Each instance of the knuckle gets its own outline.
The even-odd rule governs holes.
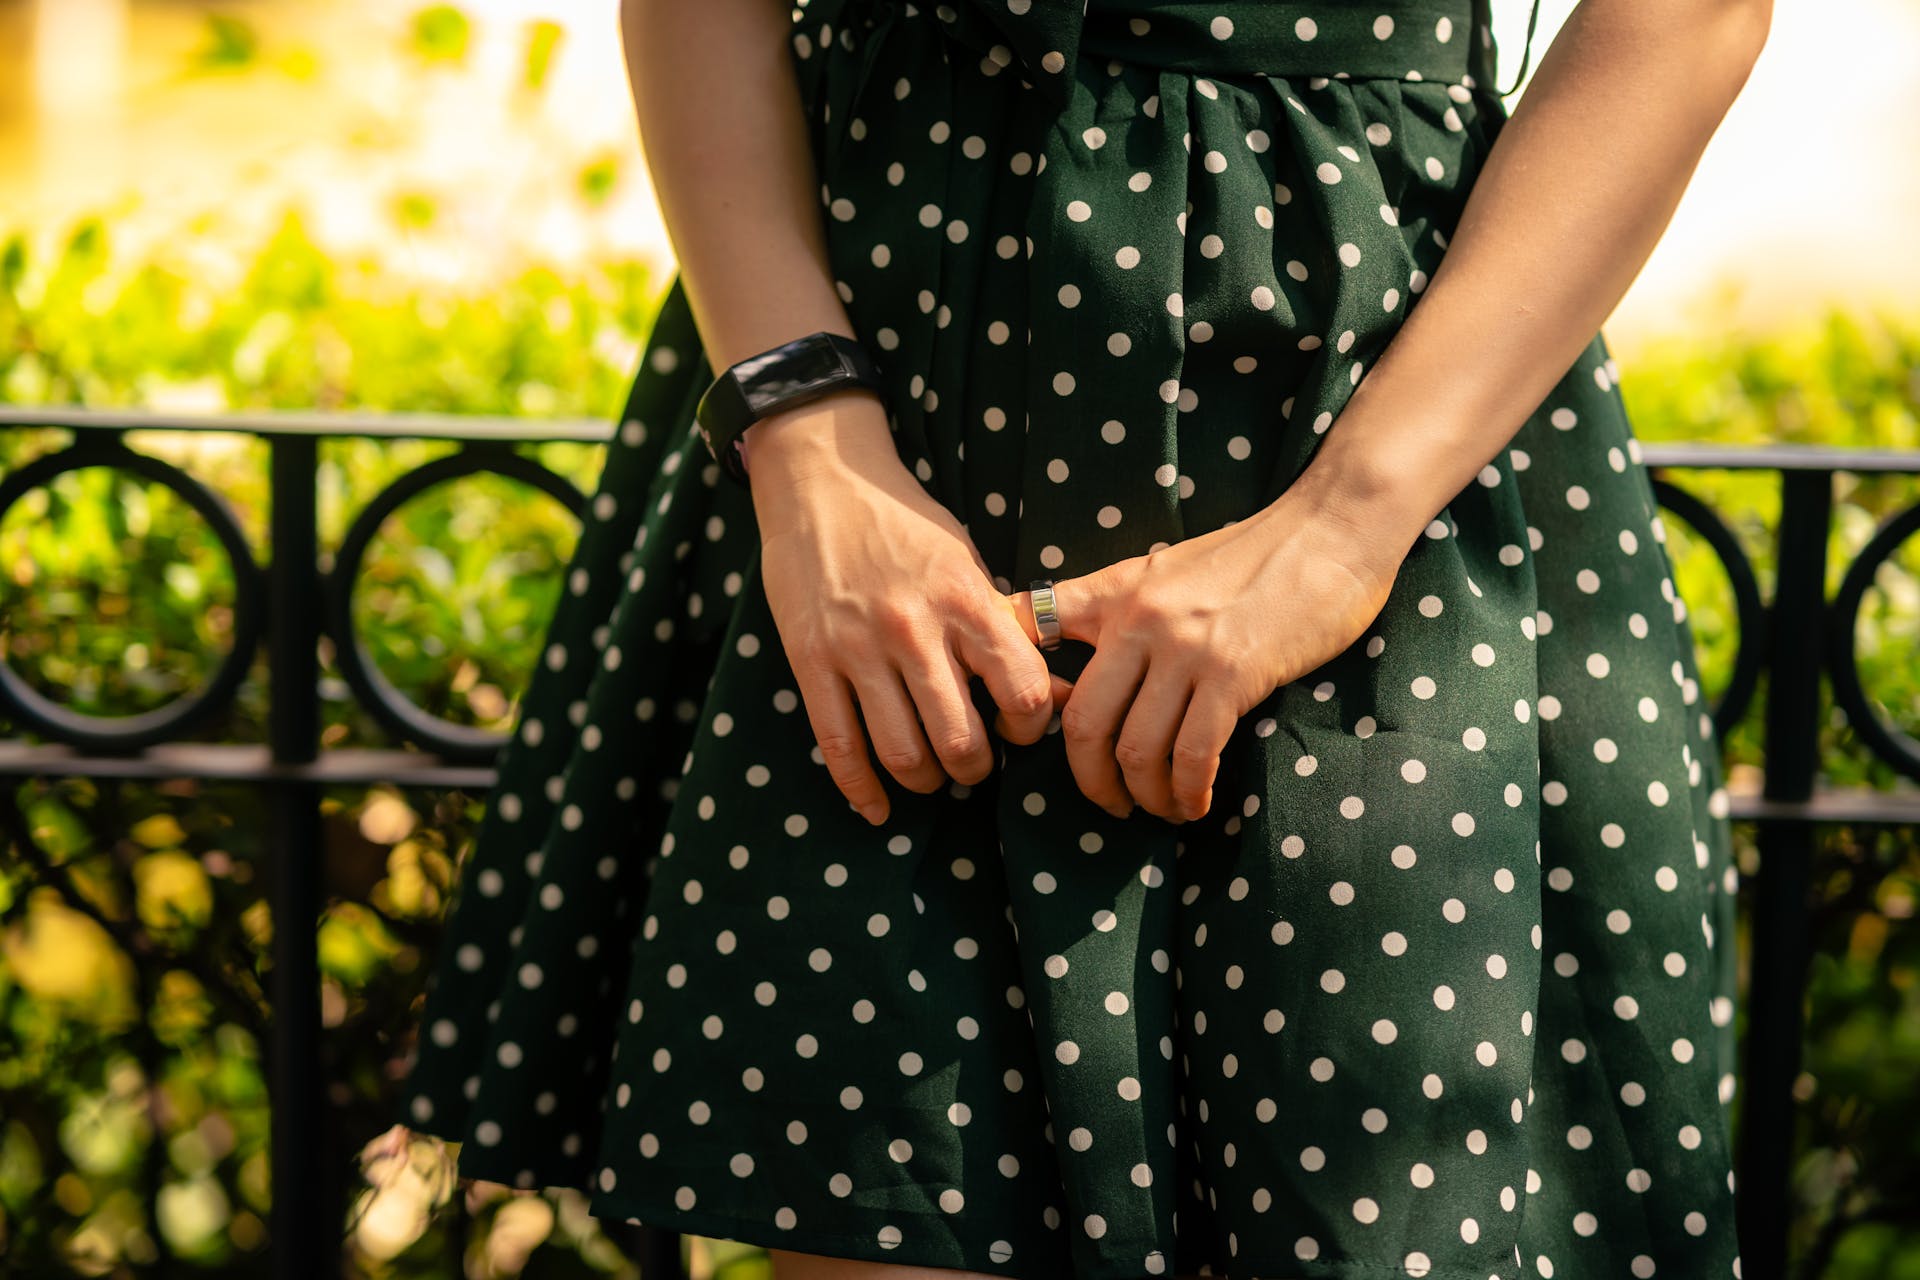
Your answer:
[[[1009,695],[1009,705],[1004,709],[1010,714],[1022,716],[1033,715],[1049,708],[1052,700],[1050,679],[1044,670],[1038,677],[1024,680],[1011,689]]]
[[[968,761],[977,755],[984,746],[983,741],[966,728],[955,732],[944,734],[933,744],[936,753],[943,761]]]
[[[1128,621],[1132,629],[1164,633],[1172,629],[1182,616],[1173,601],[1153,592],[1141,592],[1133,597],[1128,611]]]
[[[917,609],[900,598],[891,597],[881,601],[875,606],[872,619],[876,632],[895,640],[911,638],[918,633],[920,615]]]
[[[1088,742],[1096,740],[1101,736],[1099,726],[1094,723],[1086,711],[1069,703],[1059,714],[1060,730],[1063,737],[1071,741],[1080,742]]]
[[[1213,673],[1209,690],[1224,701],[1237,703],[1240,698],[1239,690],[1256,686],[1258,682],[1259,657],[1246,647],[1237,644],[1228,646],[1210,646],[1208,666]]]
[[[909,745],[892,745],[877,748],[877,753],[882,764],[891,771],[897,774],[909,773],[919,770],[927,761],[927,756],[916,747]]]
[[[982,588],[989,585],[976,573],[970,559],[964,573],[948,569],[937,570],[926,580],[925,589],[929,600],[937,606],[944,616],[959,616],[978,610],[987,599]]]
[[[864,748],[859,739],[852,735],[843,733],[832,733],[816,737],[821,754],[831,770],[835,770],[835,777],[844,776],[838,771],[857,766],[864,756]]]
[[[1129,772],[1144,769],[1156,763],[1151,749],[1134,739],[1122,735],[1115,747],[1115,758],[1124,770]]]
[[[1177,741],[1173,747],[1172,758],[1176,767],[1202,772],[1206,770],[1214,758],[1212,751],[1200,744]]]
[[[1162,617],[1151,623],[1143,635],[1156,660],[1188,668],[1210,665],[1210,640],[1205,624],[1189,616]]]

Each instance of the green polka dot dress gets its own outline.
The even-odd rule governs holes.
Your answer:
[[[677,280],[648,344],[444,937],[401,1107],[407,1124],[461,1142],[461,1173],[518,1185],[586,1187],[595,1215],[802,1251],[1042,1280],[1188,1275],[1473,1280],[1739,1277],[1727,1109],[1733,1094],[1733,867],[1719,754],[1653,492],[1598,333],[1521,430],[1415,541],[1380,616],[1346,652],[1272,693],[1235,729],[1204,820],[1115,819],[1078,792],[1057,729],[1028,746],[1000,741],[989,779],[920,796],[884,775],[893,815],[872,828],[829,781],[764,596],[751,495],[724,477],[693,430],[692,407],[713,374]],[[1252,515],[1295,479],[1428,284],[1502,122],[1486,0],[946,0],[810,0],[791,32],[836,280],[853,322],[884,368],[902,462],[965,524],[1003,592],[1077,575]],[[1045,660],[1071,679],[1092,650],[1068,641]]]

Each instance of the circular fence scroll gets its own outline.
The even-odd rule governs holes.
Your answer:
[[[81,440],[60,451],[39,458],[0,480],[0,521],[28,493],[70,472],[99,467],[132,473],[172,491],[204,519],[227,555],[236,584],[232,644],[204,686],[154,710],[128,716],[99,716],[75,712],[39,692],[0,658],[0,701],[14,720],[52,740],[95,753],[127,753],[183,736],[225,707],[238,689],[257,650],[264,623],[265,582],[263,574],[234,515],[219,496],[176,466],[130,449],[117,437]]]
[[[1827,638],[1828,665],[1836,700],[1854,729],[1873,752],[1905,776],[1920,781],[1920,741],[1900,729],[1870,705],[1860,679],[1857,650],[1857,624],[1866,594],[1880,569],[1903,543],[1920,533],[1920,504],[1913,505],[1884,522],[1849,566],[1829,611],[1831,630]]]
[[[1766,630],[1766,611],[1752,564],[1734,534],[1712,509],[1694,495],[1657,476],[1651,482],[1658,504],[1685,522],[1710,547],[1726,572],[1734,596],[1738,634],[1734,666],[1727,686],[1713,703],[1712,715],[1717,733],[1724,736],[1745,714],[1755,693],[1764,657],[1762,645]]]
[[[393,481],[362,510],[350,526],[326,579],[327,629],[333,639],[342,676],[365,707],[389,733],[457,763],[488,763],[507,740],[507,735],[450,722],[419,707],[386,677],[355,630],[352,615],[353,586],[371,544],[385,520],[411,499],[440,484],[485,472],[535,487],[578,516],[584,511],[586,497],[568,481],[538,462],[498,445],[474,445],[416,468]]]

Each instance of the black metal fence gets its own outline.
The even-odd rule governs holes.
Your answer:
[[[321,912],[320,796],[327,786],[387,784],[407,789],[486,789],[499,737],[433,717],[385,679],[352,630],[351,590],[367,547],[387,515],[427,488],[459,477],[490,472],[532,485],[578,513],[585,498],[572,484],[516,448],[537,441],[604,442],[610,422],[543,423],[536,438],[524,420],[414,415],[273,414],[208,416],[0,408],[0,429],[67,428],[72,442],[0,478],[0,518],[26,493],[73,469],[107,466],[169,487],[207,521],[229,556],[237,586],[232,646],[202,689],[145,715],[110,719],[77,714],[47,699],[0,660],[0,713],[19,737],[0,739],[0,777],[231,781],[264,789],[273,815],[270,1089],[272,1101],[272,1274],[292,1278],[339,1276],[341,1189],[321,1153],[329,1148],[315,926]],[[1733,820],[1755,824],[1761,866],[1750,887],[1752,938],[1737,1161],[1745,1280],[1779,1280],[1787,1273],[1786,1238],[1807,959],[1810,868],[1822,823],[1920,826],[1920,794],[1822,788],[1818,741],[1822,676],[1866,747],[1901,775],[1920,781],[1920,743],[1874,711],[1859,678],[1854,629],[1877,569],[1920,529],[1920,502],[1887,519],[1850,564],[1831,599],[1826,584],[1836,474],[1920,474],[1920,453],[1812,448],[1647,444],[1643,451],[1661,504],[1710,544],[1729,576],[1740,626],[1737,659],[1712,714],[1723,733],[1744,717],[1764,678],[1765,789],[1731,797]],[[240,433],[264,439],[270,456],[269,560],[262,565],[224,500],[187,472],[125,443],[126,431],[154,429]],[[443,440],[453,451],[394,480],[357,514],[324,570],[316,490],[320,440],[352,437]],[[1735,535],[1708,505],[1669,478],[1673,473],[1723,470],[1774,472],[1781,484],[1774,595],[1763,601],[1758,577]],[[395,740],[393,749],[321,749],[320,641],[325,636],[357,701]],[[229,706],[265,644],[270,704],[263,743],[183,742]],[[679,1276],[679,1240],[663,1231],[629,1237],[647,1278]],[[31,840],[23,824],[11,822],[10,839]]]

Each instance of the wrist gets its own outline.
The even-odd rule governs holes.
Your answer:
[[[744,434],[753,503],[764,524],[827,491],[854,480],[883,480],[893,473],[908,474],[899,457],[885,405],[879,396],[866,388],[845,388],[770,415],[753,423]]]
[[[1304,522],[1333,532],[1356,565],[1392,581],[1407,553],[1435,514],[1410,478],[1372,460],[1325,447],[1333,442],[1329,438],[1307,467],[1281,495],[1273,508],[1284,508],[1292,522]]]
[[[876,392],[863,387],[846,387],[768,415],[752,423],[742,435],[752,486],[779,485],[788,481],[794,472],[881,454],[898,459],[884,402]]]

